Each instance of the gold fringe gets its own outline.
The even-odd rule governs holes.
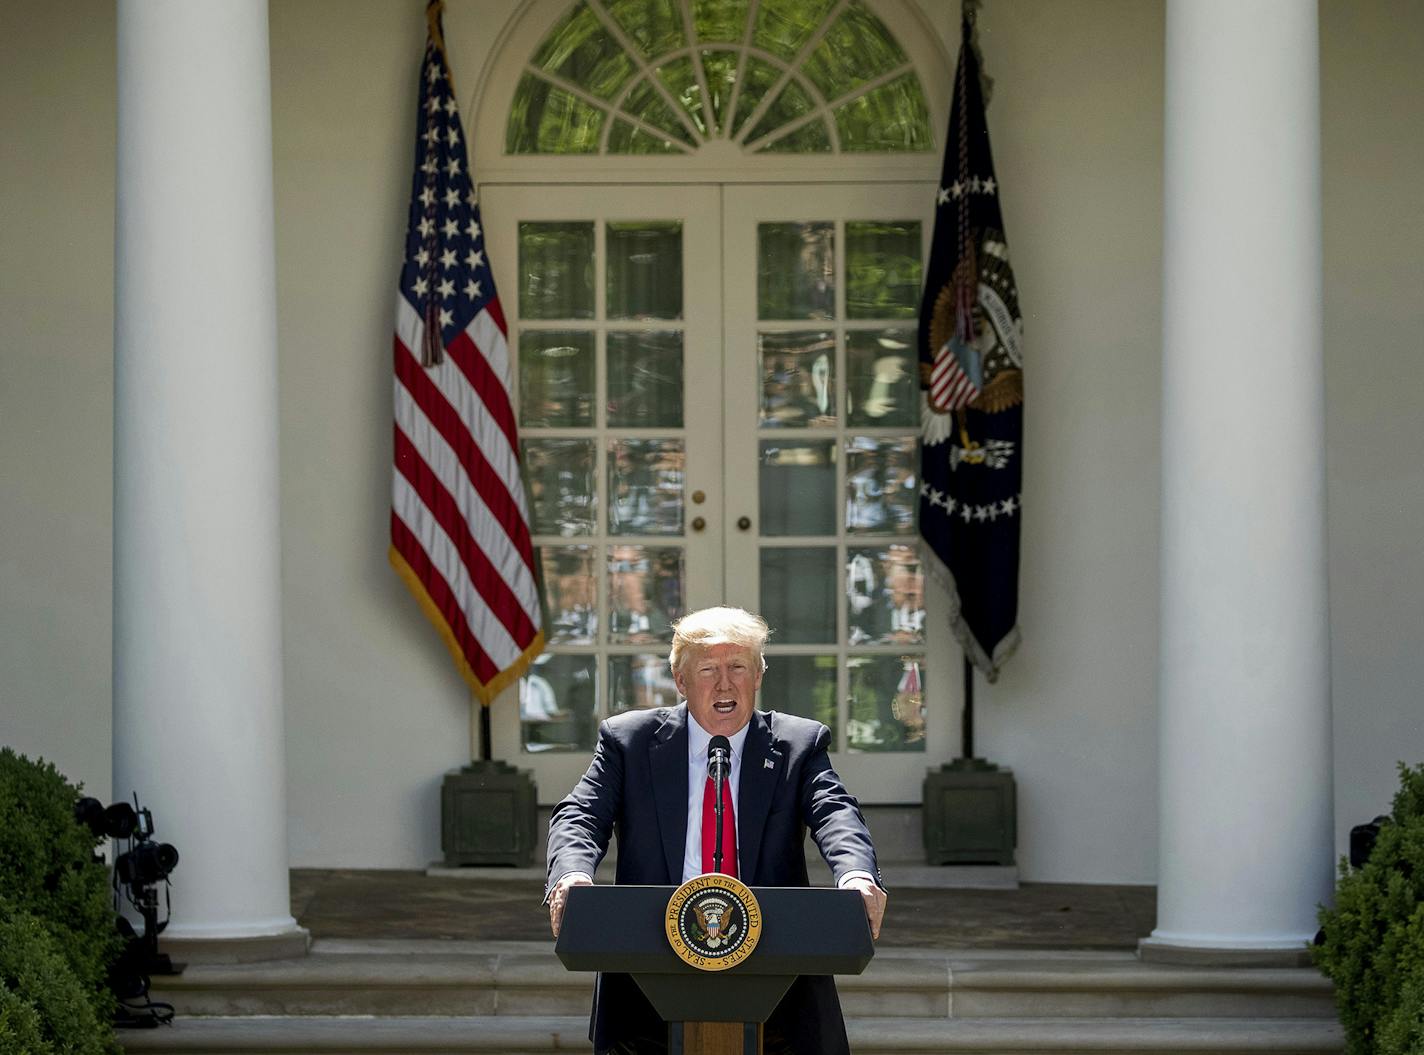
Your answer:
[[[388,548],[388,558],[393,568],[414,596],[427,618],[434,626],[450,653],[458,670],[474,695],[483,706],[488,706],[501,691],[526,672],[534,659],[545,649],[545,638],[542,630],[516,660],[487,683],[482,683],[469,665],[453,632],[439,609],[429,596],[421,580],[395,547]]]

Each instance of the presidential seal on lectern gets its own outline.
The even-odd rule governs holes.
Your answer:
[[[667,937],[676,955],[690,965],[704,971],[723,971],[744,961],[756,949],[762,930],[762,919],[760,907],[751,889],[737,879],[721,873],[708,873],[689,880],[675,890],[668,902],[665,919]]]

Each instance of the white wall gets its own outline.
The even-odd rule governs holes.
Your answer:
[[[111,787],[112,401],[115,103],[115,16],[112,3],[89,0],[67,5],[0,3],[0,743],[50,760],[95,795],[108,796]]]
[[[1152,882],[1157,864],[1156,690],[1159,466],[1163,12],[1158,4],[1124,0],[1113,3],[989,5],[980,30],[985,64],[994,81],[989,120],[1010,248],[1026,319],[1025,508],[1020,603],[1024,643],[999,682],[977,690],[978,753],[1013,767],[1020,788],[1019,859],[1024,877],[1048,881]]]
[[[439,787],[444,772],[470,760],[469,696],[443,646],[387,562],[391,468],[392,328],[414,153],[416,87],[426,28],[417,6],[370,0],[272,4],[272,50],[282,428],[283,569],[291,859],[294,865],[418,867],[440,857]],[[453,4],[449,22],[472,15]]]
[[[1328,3],[1322,16],[1322,100],[1328,496],[1337,842],[1344,847],[1350,827],[1386,811],[1398,783],[1395,762],[1424,763],[1424,427],[1424,210],[1419,203],[1424,180],[1424,83],[1424,6],[1410,0]]]
[[[1010,243],[1027,319],[1030,358],[1022,649],[997,687],[980,687],[979,750],[1016,770],[1021,789],[1020,858],[1027,879],[1150,883],[1156,859],[1155,707],[1161,198],[1162,6],[1150,0],[996,0],[983,17],[983,49],[996,85],[990,116]],[[285,659],[292,864],[302,866],[418,867],[437,856],[440,774],[469,757],[468,698],[442,647],[385,562],[390,440],[390,323],[413,147],[415,78],[424,29],[416,7],[377,0],[275,0],[272,15],[281,375]],[[113,75],[113,12],[108,0],[0,7],[0,630],[0,742],[48,756],[101,792],[109,787]],[[1424,401],[1423,222],[1415,195],[1424,181],[1424,78],[1413,59],[1424,47],[1424,8],[1407,0],[1331,1],[1323,12],[1326,322],[1337,823],[1341,831],[1387,804],[1395,758],[1424,759],[1424,727],[1414,686],[1424,683],[1424,560],[1414,526],[1424,521],[1423,443],[1415,419]],[[452,0],[446,17],[461,100],[468,100],[514,0]],[[954,51],[954,5],[923,5]]]

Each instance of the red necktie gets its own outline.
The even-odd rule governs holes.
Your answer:
[[[722,797],[723,813],[722,833],[723,865],[721,872],[734,877],[738,876],[737,860],[736,827],[729,780],[724,780]],[[716,837],[716,818],[714,802],[716,796],[714,782],[709,775],[704,789],[702,819],[702,869],[704,873],[714,872],[714,856]]]

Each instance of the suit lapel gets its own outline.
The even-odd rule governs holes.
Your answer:
[[[688,808],[688,742],[686,705],[681,705],[671,711],[656,732],[649,748],[649,759],[662,843],[671,884],[681,884],[685,851]]]
[[[737,806],[740,870],[742,881],[749,884],[756,882],[763,835],[777,780],[783,776],[784,753],[777,748],[772,738],[769,717],[766,713],[755,711],[743,747]]]

